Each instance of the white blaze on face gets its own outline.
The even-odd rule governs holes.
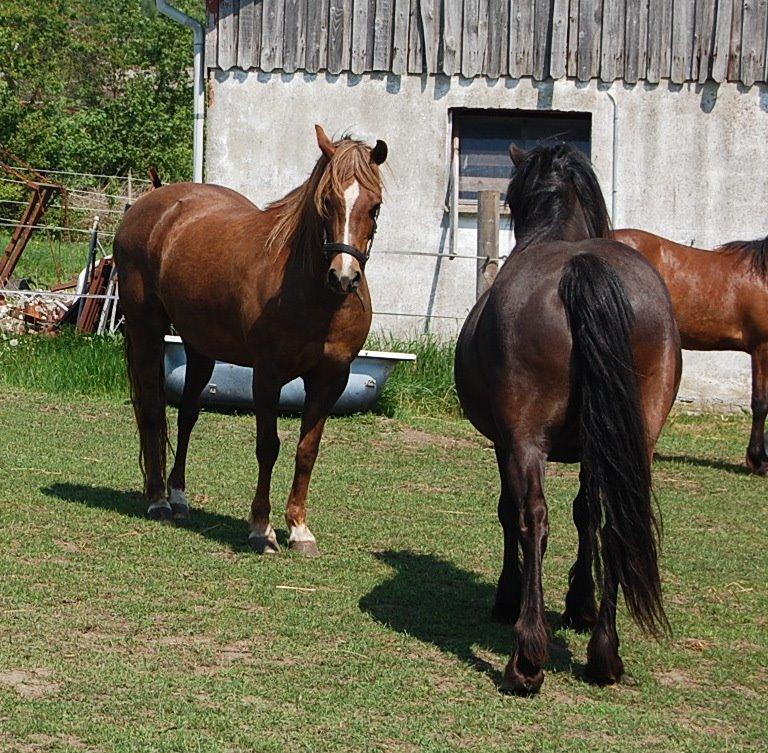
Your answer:
[[[345,222],[343,238],[343,243],[350,245],[350,223],[352,211],[360,193],[360,188],[359,184],[355,179],[344,192],[345,208]],[[354,265],[355,261],[354,257],[348,254],[342,254],[342,266],[340,272],[341,277],[347,277],[351,278],[355,273]]]

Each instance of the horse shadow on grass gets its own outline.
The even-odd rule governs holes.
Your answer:
[[[486,675],[500,688],[503,678],[503,668],[516,646],[511,626],[493,622],[490,615],[496,588],[483,581],[477,574],[457,567],[449,561],[430,555],[407,551],[376,552],[376,557],[396,570],[392,578],[374,588],[359,601],[362,610],[387,627],[435,646],[443,652],[451,654],[472,668]],[[569,671],[577,676],[586,677],[584,665],[575,662],[566,640],[550,634],[549,657],[544,669],[551,672]],[[547,610],[546,617],[551,630],[560,626],[560,616]],[[501,657],[495,665],[478,655],[477,650],[493,652]]]
[[[43,494],[71,503],[78,503],[92,508],[117,512],[128,517],[147,521],[146,510],[147,503],[143,495],[137,492],[121,491],[106,487],[67,483],[57,483],[41,488]],[[248,538],[249,529],[246,520],[193,507],[191,511],[191,519],[184,529],[231,548],[235,552],[249,551]],[[284,545],[287,541],[287,532],[277,531],[279,542]]]
[[[746,464],[736,464],[728,461],[705,458],[701,458],[685,454],[680,455],[663,453],[654,453],[654,460],[664,462],[675,462],[698,467],[720,470],[740,475],[752,475],[751,471],[747,468]]]

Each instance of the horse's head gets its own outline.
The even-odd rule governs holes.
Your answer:
[[[316,125],[317,143],[325,159],[325,168],[315,194],[315,204],[323,222],[324,230],[323,252],[328,263],[326,278],[327,284],[334,292],[344,295],[355,292],[360,285],[376,229],[376,223],[382,198],[382,186],[379,167],[386,159],[388,150],[385,141],[378,140],[372,149],[361,142],[346,138],[334,143],[320,126]]]
[[[610,220],[596,175],[587,157],[576,148],[564,143],[541,144],[527,153],[514,145],[510,145],[510,155],[515,167],[506,198],[513,220],[517,246],[521,248],[534,242],[549,239],[559,239],[572,241],[596,237],[608,237],[610,230]]]

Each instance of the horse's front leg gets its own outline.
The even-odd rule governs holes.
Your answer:
[[[306,394],[299,441],[296,453],[294,478],[287,504],[285,516],[289,531],[289,548],[307,556],[318,556],[319,552],[315,538],[306,523],[306,503],[311,474],[317,457],[319,446],[326,420],[333,406],[342,393],[347,383],[349,372],[348,368],[341,373],[315,373],[304,378]]]
[[[256,493],[251,507],[249,543],[252,549],[259,554],[273,554],[278,552],[279,548],[275,532],[270,522],[270,492],[272,473],[279,453],[280,443],[277,428],[277,413],[281,386],[277,378],[254,369],[253,388],[253,395],[257,424],[257,437],[256,452],[258,464],[258,477]]]
[[[747,451],[746,462],[751,471],[760,475],[768,475],[768,457],[766,453],[764,436],[766,416],[768,412],[768,344],[762,344],[751,353],[752,375],[752,394],[751,407],[753,416],[751,436]]]

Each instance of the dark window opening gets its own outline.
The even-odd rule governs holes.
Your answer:
[[[454,163],[452,174],[458,173],[458,197],[454,189],[453,195],[463,204],[476,202],[478,190],[497,190],[503,202],[512,171],[512,163],[508,152],[511,142],[524,150],[528,150],[545,141],[565,141],[580,149],[591,159],[591,117],[590,113],[513,110],[494,111],[484,110],[453,110],[453,159],[458,162],[458,171]]]

